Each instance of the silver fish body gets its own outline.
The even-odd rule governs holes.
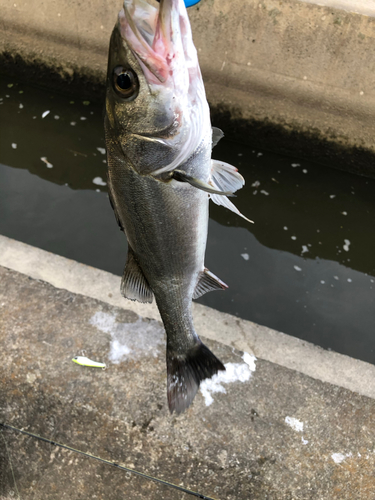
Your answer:
[[[233,167],[223,164],[218,165],[214,176],[211,156],[212,138],[208,107],[197,61],[183,0],[162,0],[159,11],[142,0],[126,0],[112,35],[109,53],[105,125],[108,166],[108,183],[111,201],[118,222],[128,239],[128,255],[121,286],[122,293],[127,299],[151,302],[154,295],[167,335],[167,392],[170,411],[182,412],[190,405],[203,379],[210,377],[225,367],[201,341],[194,329],[191,308],[192,300],[210,290],[227,288],[225,284],[205,268],[204,261],[207,236],[209,198],[238,212],[225,196],[219,195],[218,191],[235,190],[242,186],[243,180]]]

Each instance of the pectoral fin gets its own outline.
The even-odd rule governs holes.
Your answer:
[[[197,299],[206,293],[210,291],[217,290],[224,290],[228,288],[228,286],[216,276],[212,273],[211,273],[206,267],[202,273],[201,273],[193,295],[193,299]]]
[[[189,175],[183,171],[177,170],[173,170],[172,178],[180,182],[186,182],[196,188],[204,191],[209,193],[221,196],[233,196],[233,192],[229,191],[224,192],[219,189],[216,189],[207,183],[199,179],[193,177]]]
[[[213,186],[220,190],[227,190],[229,189],[234,192],[242,188],[245,182],[244,179],[235,167],[227,163],[215,160],[212,160],[211,183],[212,181]],[[249,222],[253,224],[253,221],[244,216],[226,196],[219,196],[215,193],[210,196],[210,197],[213,202],[218,205],[224,206]]]
[[[128,299],[145,303],[151,303],[153,300],[153,293],[135,257],[134,252],[130,246],[128,248],[128,254],[120,289],[123,296]]]
[[[213,149],[224,136],[224,134],[222,130],[216,127],[212,127],[212,147]]]

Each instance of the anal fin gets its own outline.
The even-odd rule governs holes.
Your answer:
[[[202,273],[201,273],[193,295],[193,299],[197,299],[206,293],[210,291],[217,290],[224,290],[228,288],[228,286],[216,276],[212,273],[211,273],[206,267]]]
[[[144,303],[151,303],[153,300],[153,293],[136,259],[133,249],[129,245],[127,259],[121,283],[121,294],[126,298],[134,301],[138,301]]]

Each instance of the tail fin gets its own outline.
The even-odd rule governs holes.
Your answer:
[[[220,360],[200,341],[184,355],[178,355],[167,349],[167,389],[169,409],[172,414],[174,410],[178,415],[186,410],[192,402],[198,390],[201,381],[207,378],[210,378],[220,370],[225,370],[224,366]]]

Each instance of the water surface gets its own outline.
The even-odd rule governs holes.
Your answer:
[[[228,291],[205,294],[198,302],[276,329],[333,350],[374,363],[375,299],[375,206],[374,201],[375,181],[296,159],[254,149],[250,143],[245,145],[222,140],[214,150],[213,157],[237,165],[247,182],[234,201],[240,210],[256,223],[251,225],[222,207],[211,204],[206,266],[229,285]],[[115,221],[106,192],[106,168],[101,107],[35,88],[1,77],[0,85],[0,233],[87,264],[121,275],[126,258],[126,242]]]

